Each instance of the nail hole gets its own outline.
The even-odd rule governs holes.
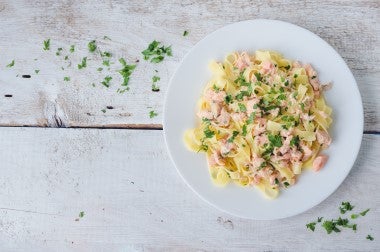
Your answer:
[[[114,109],[114,107],[112,106],[108,106],[105,108],[110,109]]]
[[[5,94],[4,96],[8,98],[10,98],[14,96],[10,94],[9,94]]]
[[[22,78],[31,78],[31,75],[22,75]]]

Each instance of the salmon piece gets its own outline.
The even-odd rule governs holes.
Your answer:
[[[224,126],[228,126],[230,121],[231,116],[230,115],[225,108],[222,108],[220,115],[217,117],[216,122],[219,124],[217,125]]]
[[[220,150],[222,156],[226,156],[229,152],[235,149],[236,149],[236,144],[228,142],[225,140],[224,140]]]
[[[308,115],[307,113],[303,113],[302,115],[301,113],[301,118],[305,121],[310,121],[314,120],[315,116],[313,115]]]
[[[211,103],[210,105],[211,111],[213,115],[214,118],[216,118],[220,115],[222,108],[223,107],[221,103]]]
[[[263,118],[259,118],[258,120],[258,124],[254,127],[253,131],[253,135],[256,136],[257,136],[265,132],[266,130],[267,120]]]
[[[300,63],[301,62],[295,61],[292,63],[292,67],[294,68],[298,68],[302,67]]]
[[[268,137],[266,135],[262,134],[257,136],[254,139],[255,143],[259,145],[264,145],[265,143],[269,143]]]
[[[202,110],[198,112],[197,115],[198,117],[202,119],[205,118],[210,120],[214,118],[213,113],[210,111]]]
[[[225,91],[215,91],[211,89],[208,89],[205,94],[204,96],[207,101],[217,103],[222,103],[224,100],[226,96],[226,95]]]
[[[238,58],[234,64],[237,68],[241,71],[248,67],[250,63],[250,59],[248,54],[245,52],[241,53]]]
[[[306,161],[307,160],[313,155],[313,151],[306,145],[302,143],[301,142],[300,146],[303,152],[303,156],[302,161]]]
[[[269,61],[263,61],[261,64],[262,69],[261,67],[260,72],[262,74],[273,74],[275,71],[275,67],[273,63]]]
[[[253,106],[259,103],[261,101],[257,98],[253,98],[253,99],[247,101],[246,107],[247,109],[247,113],[249,116],[252,112],[256,112],[258,108],[254,109]]]
[[[234,121],[238,122],[242,121],[246,119],[246,114],[244,113],[232,113],[231,116]]]
[[[313,171],[317,172],[321,169],[323,168],[326,163],[328,159],[329,158],[325,155],[320,155],[316,157],[313,162]]]
[[[330,145],[332,140],[331,139],[331,138],[327,132],[323,130],[317,130],[316,132],[316,136],[318,143],[319,143],[323,145],[328,146]]]

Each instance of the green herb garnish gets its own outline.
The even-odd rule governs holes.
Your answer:
[[[149,117],[152,118],[157,116],[159,114],[157,113],[156,112],[152,110],[152,111],[149,112]]]
[[[247,132],[247,126],[245,123],[242,128],[242,135],[245,136],[246,136]]]
[[[238,103],[239,108],[241,112],[246,112],[247,110],[245,105],[241,103]]]
[[[148,48],[141,52],[144,56],[144,60],[149,60],[150,58],[150,62],[154,63],[158,63],[162,61],[164,59],[165,55],[170,56],[172,56],[172,51],[171,46],[166,46],[168,47],[162,46],[158,46],[162,43],[155,40],[149,44]]]
[[[97,41],[93,40],[89,42],[88,45],[89,52],[94,52],[97,48],[96,42]]]
[[[78,64],[78,69],[82,69],[86,67],[87,67],[87,57],[83,57],[85,58],[82,58],[82,60],[80,64]]]
[[[236,137],[239,133],[238,131],[233,131],[233,133],[231,137],[227,140],[227,142],[232,143]]]
[[[43,43],[43,50],[50,50],[50,39],[46,39],[48,40],[44,40]]]
[[[215,134],[215,132],[210,130],[208,127],[204,130],[204,134],[206,138],[212,138]]]
[[[313,222],[306,224],[306,228],[309,229],[314,232],[315,230],[315,228],[316,222]]]
[[[350,202],[342,202],[341,205],[341,207],[339,207],[341,215],[342,214],[343,214],[347,212],[348,211],[349,211],[353,210],[354,206],[351,205]]]
[[[37,69],[38,70],[35,70],[36,75],[37,74],[41,71]]]
[[[271,144],[275,147],[281,147],[282,145],[282,137],[279,135],[274,135],[270,134],[269,133],[268,138]]]
[[[361,216],[365,216],[370,210],[371,209],[368,209],[364,211],[359,213]]]
[[[183,33],[183,36],[187,36],[189,33],[186,29]]]
[[[85,214],[84,211],[82,211],[79,213],[79,217],[82,218],[83,218]]]
[[[110,86],[110,82],[112,79],[112,77],[110,76],[106,76],[102,82],[100,83],[103,85],[108,88]]]
[[[66,76],[64,77],[64,81],[70,81],[70,77]]]
[[[229,95],[226,95],[225,99],[224,99],[226,104],[232,103],[233,101],[232,95],[228,94]]]
[[[15,64],[15,60],[12,60],[12,62],[5,66],[8,67],[9,67],[9,68],[14,66]]]
[[[129,80],[130,80],[130,76],[135,68],[136,68],[136,65],[128,65],[126,62],[123,58],[120,58],[119,61],[123,67],[123,68],[118,71],[119,73],[123,78],[123,84],[122,82],[121,86],[128,86]]]
[[[112,53],[110,52],[104,51],[106,52],[100,52],[101,57],[109,57],[107,58],[112,57]]]
[[[373,241],[374,239],[371,235],[367,235],[366,239]]]
[[[75,46],[73,45],[71,45],[69,50],[72,54],[75,50]]]

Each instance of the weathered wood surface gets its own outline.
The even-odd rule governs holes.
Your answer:
[[[0,132],[1,173],[0,180],[0,251],[212,251],[357,251],[376,251],[380,246],[380,198],[379,171],[380,135],[365,135],[358,161],[348,177],[335,193],[320,205],[298,216],[278,221],[254,221],[237,218],[223,213],[200,200],[183,182],[170,161],[163,143],[162,131],[78,129],[2,128]],[[357,219],[358,229],[356,233],[346,230],[339,234],[328,234],[318,226],[314,233],[307,230],[304,225],[320,216],[335,218],[339,216],[338,205],[347,199],[355,205],[355,212],[371,208],[367,216]],[[374,237],[374,242],[364,239],[369,233]],[[75,221],[81,211],[85,211],[85,216]]]
[[[379,131],[380,89],[380,2],[376,0],[370,1],[224,1],[217,2],[191,1],[175,1],[171,2],[153,1],[98,1],[0,1],[0,126],[94,127],[161,127],[164,98],[169,79],[182,58],[196,42],[212,31],[231,23],[247,19],[264,18],[284,20],[307,28],[329,42],[344,58],[356,77],[363,99],[365,111],[365,131]],[[114,55],[115,62],[120,57],[125,57],[130,64],[141,57],[140,53],[155,38],[167,45],[172,44],[174,55],[160,64],[154,65],[141,60],[130,81],[130,91],[121,95],[115,92],[121,80],[115,72],[111,88],[107,89],[98,83],[108,74],[95,71],[102,64],[99,56],[89,55],[86,43],[95,38],[102,50],[110,50]],[[161,92],[156,93],[151,92],[151,80],[155,70],[159,71]],[[59,46],[64,48],[63,55],[69,55],[72,66],[67,68],[62,56],[58,57],[54,54]],[[81,70],[75,68],[83,56],[89,56],[88,68]],[[42,41],[51,38],[51,51],[42,51]],[[160,115],[152,119],[148,116],[150,110],[156,110]],[[76,45],[76,52],[72,54],[66,52],[71,44]],[[26,80],[15,75],[31,74],[32,78]],[[13,68],[4,67],[14,58],[16,62]],[[63,76],[71,76],[71,82],[63,82]],[[110,70],[117,70],[120,66],[114,63]],[[182,36],[184,29],[191,33],[186,37]],[[110,105],[115,109],[107,109],[106,114],[101,111]],[[112,41],[102,39],[106,34]],[[38,75],[34,74],[35,69],[41,70]],[[3,96],[11,93],[11,98]]]

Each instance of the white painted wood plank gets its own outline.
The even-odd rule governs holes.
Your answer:
[[[365,135],[358,161],[348,177],[335,193],[320,205],[298,216],[278,221],[254,221],[237,218],[221,212],[203,202],[183,183],[167,155],[161,131],[77,129],[0,128],[0,172],[0,251],[228,251],[339,251],[376,251],[380,246],[380,198],[379,171],[380,135]],[[314,233],[307,230],[304,225],[322,215],[327,218],[338,217],[338,205],[345,200],[352,201],[357,211],[367,208],[372,208],[367,216],[357,219],[358,229],[356,233],[346,230],[339,234],[328,235],[318,227]],[[85,217],[75,221],[80,211],[85,211]],[[376,239],[372,242],[365,239],[368,233]]]
[[[319,35],[330,43],[344,57],[359,83],[365,109],[365,130],[370,131],[380,130],[379,110],[380,106],[378,81],[380,77],[380,5],[378,1],[307,1],[297,4],[290,0],[256,1],[223,1],[218,3],[199,1],[174,1],[170,3],[159,1],[102,1],[98,0],[89,2],[67,1],[40,1],[39,2],[19,1],[0,1],[0,125],[58,126],[101,127],[126,127],[138,124],[159,127],[162,120],[163,101],[169,79],[182,58],[196,42],[209,33],[225,25],[242,20],[260,18],[268,18],[284,20],[304,27]],[[154,38],[173,46],[174,56],[157,65],[141,61],[132,76],[130,84],[131,91],[121,95],[116,93],[120,79],[115,73],[111,89],[103,88],[99,83],[106,74],[95,71],[101,64],[100,58],[89,56],[88,68],[80,71],[75,68],[81,58],[88,55],[86,44],[93,39],[99,40],[99,47],[115,54],[114,58],[125,57],[129,63],[141,57],[140,53]],[[66,51],[71,44],[75,44],[77,49],[73,55],[69,55],[73,65],[67,69],[61,58],[55,56],[56,48],[63,47]],[[150,92],[151,80],[155,69],[159,70],[161,92],[157,93]],[[42,41],[51,37],[52,51],[46,52],[42,50]],[[150,120],[148,114],[150,110],[156,110],[160,115]],[[11,70],[4,66],[13,59],[17,60],[15,65]],[[17,74],[32,74],[32,79],[21,79]],[[115,107],[104,114],[101,110],[107,106]],[[71,76],[71,82],[63,82],[63,76]],[[104,35],[109,36],[113,41],[102,41]],[[190,34],[186,37],[182,36],[184,30],[189,30]],[[40,75],[34,75],[34,69],[40,69]],[[12,94],[13,98],[5,98],[4,94]],[[110,69],[116,70],[120,67],[115,64]],[[93,81],[97,86],[92,88]]]

